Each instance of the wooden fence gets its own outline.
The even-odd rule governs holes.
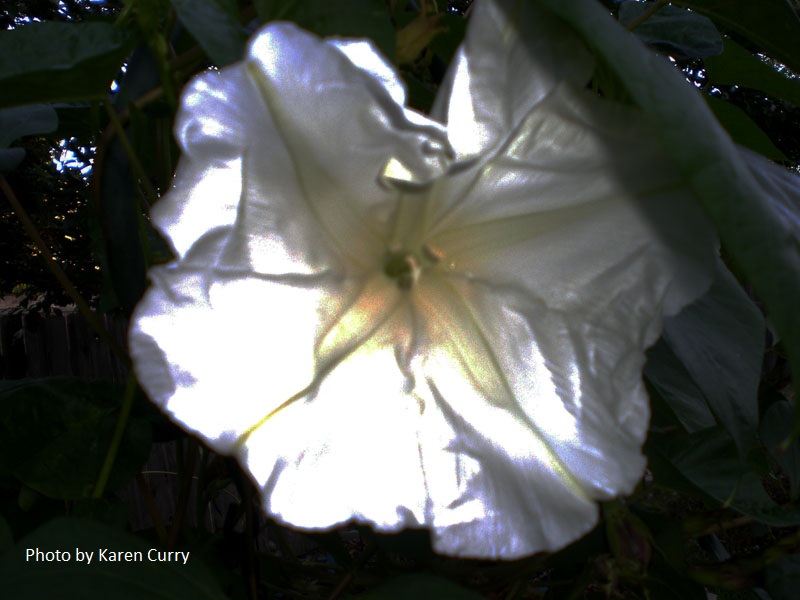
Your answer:
[[[126,368],[113,354],[107,344],[99,338],[82,315],[73,307],[51,308],[46,314],[43,310],[29,311],[19,308],[0,310],[0,379],[14,379],[56,376],[77,376],[123,383],[127,376]],[[123,318],[102,315],[101,319],[112,336],[125,348],[127,324]]]

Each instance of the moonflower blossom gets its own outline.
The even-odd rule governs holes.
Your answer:
[[[368,40],[320,39],[290,23],[272,22],[255,34],[241,63],[199,75],[185,90],[174,131],[183,153],[171,191],[153,207],[152,221],[172,243],[176,260],[151,270],[151,286],[134,313],[129,346],[140,382],[158,406],[218,452],[235,454],[260,488],[266,512],[281,522],[305,529],[322,529],[354,521],[388,533],[409,527],[429,528],[435,551],[456,556],[508,559],[563,547],[596,525],[599,501],[630,493],[642,476],[649,411],[642,375],[646,347],[657,339],[664,315],[673,315],[707,289],[716,246],[709,226],[641,114],[587,90],[595,64],[580,39],[556,19],[530,2],[478,0],[464,41],[427,117],[405,106],[405,89],[397,73]]]

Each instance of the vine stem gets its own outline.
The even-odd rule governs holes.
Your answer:
[[[134,373],[131,371],[128,376],[122,404],[120,411],[109,447],[92,493],[92,498],[99,498],[103,495],[121,444],[122,438],[125,432],[134,400],[137,383]]]
[[[126,352],[110,334],[97,315],[89,306],[59,264],[53,257],[47,245],[4,176],[0,173],[0,188],[12,206],[13,210],[22,223],[23,227],[44,259],[48,268],[77,307],[80,312],[95,332],[109,347],[116,356],[126,367],[130,368],[130,362]]]

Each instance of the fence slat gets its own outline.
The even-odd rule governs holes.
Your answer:
[[[13,379],[55,376],[77,376],[123,383],[128,375],[125,367],[113,354],[106,344],[96,335],[82,315],[70,308],[60,312],[44,315],[39,312],[0,311],[0,379]],[[126,319],[105,315],[102,319],[112,336],[124,347],[127,328]]]

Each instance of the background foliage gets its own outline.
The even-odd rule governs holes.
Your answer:
[[[381,536],[357,526],[307,537],[281,528],[261,515],[252,485],[231,460],[214,455],[173,426],[141,394],[132,378],[124,385],[68,377],[0,381],[0,588],[10,598],[186,598],[692,598],[794,599],[800,577],[800,421],[788,373],[800,358],[800,191],[765,198],[741,158],[733,161],[730,140],[718,136],[712,113],[734,141],[797,172],[800,161],[800,25],[797,1],[707,0],[665,2],[532,0],[552,9],[579,30],[602,63],[597,77],[603,92],[639,105],[660,129],[665,146],[692,183],[721,236],[723,257],[710,292],[665,325],[663,337],[650,351],[645,373],[653,414],[647,446],[649,472],[632,497],[605,504],[599,527],[559,553],[510,562],[464,561],[433,555],[424,531]],[[145,290],[147,267],[170,259],[169,250],[147,221],[148,209],[169,184],[178,155],[170,133],[181,87],[194,73],[239,59],[248,35],[269,19],[290,19],[317,33],[370,37],[402,71],[414,106],[425,111],[464,32],[468,1],[444,3],[373,0],[124,0],[15,0],[0,7],[0,235],[0,294],[15,293],[22,303],[39,296],[125,317]],[[25,548],[190,549],[190,563],[25,563]],[[169,505],[155,497],[142,466],[154,450],[170,455],[163,470],[175,492]],[[652,64],[642,43],[672,60]]]

